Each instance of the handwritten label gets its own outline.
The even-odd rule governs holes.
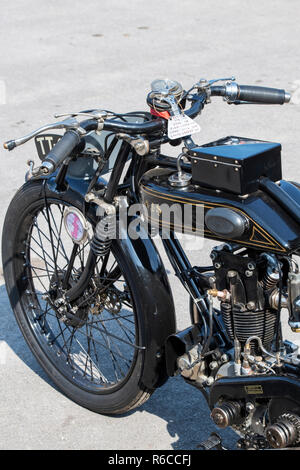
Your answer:
[[[191,135],[201,131],[201,129],[199,125],[185,114],[178,114],[169,118],[168,123],[168,137],[172,140]]]

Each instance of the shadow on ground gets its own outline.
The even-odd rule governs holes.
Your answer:
[[[186,450],[195,449],[198,444],[209,437],[211,432],[218,432],[223,438],[223,442],[226,447],[233,449],[238,436],[233,431],[229,430],[219,432],[212,422],[209,415],[209,409],[201,393],[194,388],[188,385],[179,377],[168,380],[166,384],[155,392],[149,400],[140,408],[128,414],[134,420],[135,413],[145,412],[159,417],[166,422],[172,448],[176,450]],[[4,284],[0,288],[0,304],[1,318],[0,341],[5,341],[14,352],[27,366],[52,387],[57,388],[44,372],[35,359],[28,347],[18,327],[10,306]],[[160,431],[158,427],[156,437],[157,441],[154,444],[155,448],[159,447]],[[123,417],[115,417],[114,421]],[[146,428],[143,433],[147,432]]]

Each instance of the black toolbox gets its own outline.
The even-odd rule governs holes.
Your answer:
[[[281,144],[233,136],[229,136],[190,150],[189,154],[192,158],[192,176],[193,182],[202,186],[208,187],[234,193],[240,195],[250,194],[258,189],[258,181],[260,177],[267,177],[273,181],[279,181],[282,177],[281,160]]]

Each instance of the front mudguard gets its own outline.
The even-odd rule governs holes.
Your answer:
[[[159,254],[151,238],[144,238],[140,237],[135,240],[127,237],[117,240],[118,245],[131,271],[136,282],[136,288],[139,293],[138,298],[139,306],[138,311],[144,312],[139,319],[140,323],[141,343],[145,348],[144,370],[142,376],[143,384],[148,388],[153,389],[162,385],[167,380],[168,376],[166,367],[165,348],[165,343],[168,337],[176,332],[176,325],[174,304],[172,295],[166,272]],[[141,227],[140,235],[143,235]]]
[[[167,338],[176,332],[175,308],[172,294],[165,269],[160,256],[151,238],[140,227],[140,237],[136,239],[128,238],[126,226],[121,231],[121,235],[115,242],[119,253],[126,261],[131,277],[134,281],[137,294],[134,299],[139,303],[137,311],[142,313],[139,317],[140,343],[144,348],[144,369],[141,375],[144,386],[149,389],[154,389],[164,384],[168,378],[165,356],[165,343]],[[56,197],[66,197],[70,200],[82,200],[83,208],[87,185],[83,182],[74,184],[70,179],[68,189],[64,192],[57,191],[55,181],[53,177],[46,182],[49,191],[54,193]],[[96,222],[96,204],[89,204],[86,208],[89,216]]]

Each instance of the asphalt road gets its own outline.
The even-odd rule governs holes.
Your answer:
[[[228,1],[188,0],[143,1],[93,0],[83,2],[76,0],[50,0],[46,2],[13,0],[9,2],[0,0],[1,14],[0,43],[0,142],[20,136],[41,125],[53,121],[53,113],[100,107],[120,112],[146,109],[145,98],[152,80],[162,77],[174,78],[188,88],[201,77],[214,78],[235,75],[239,83],[272,86],[294,91],[293,104],[281,107],[255,106],[230,107],[216,98],[198,120],[202,130],[197,142],[202,143],[231,134],[282,142],[283,169],[286,179],[298,179],[300,100],[299,24],[300,4],[298,0]],[[199,392],[185,384],[180,378],[170,379],[141,409],[122,417],[111,418],[95,414],[76,405],[61,394],[43,372],[28,349],[16,325],[1,276],[0,299],[0,449],[192,449],[216,429],[210,421],[208,410]],[[29,143],[9,154],[1,149],[0,221],[2,221],[12,196],[23,182],[27,159],[35,156],[34,143]],[[181,295],[176,279],[170,274],[177,310],[179,328],[188,325],[187,298]],[[194,263],[205,264],[212,243],[204,243],[197,252],[191,252]],[[232,449],[237,437],[232,431],[223,431],[224,443]],[[171,148],[170,153],[175,156],[178,149]]]

